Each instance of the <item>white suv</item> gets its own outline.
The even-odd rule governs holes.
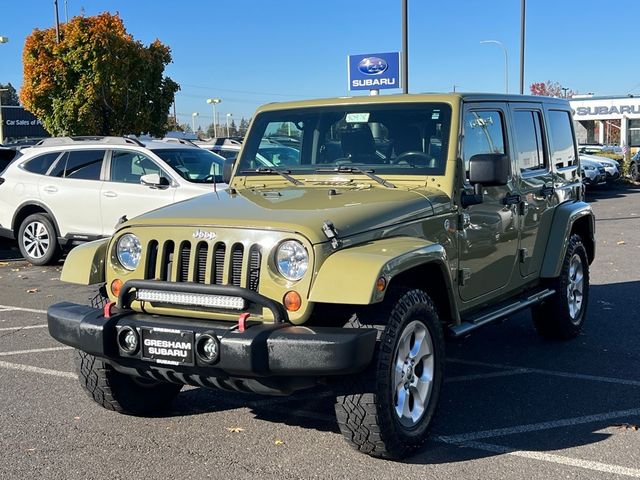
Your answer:
[[[124,216],[131,218],[159,207],[227,187],[221,182],[224,158],[195,146],[190,142],[176,139],[142,142],[134,138],[118,137],[63,137],[42,140],[38,145],[22,151],[23,155],[9,165],[0,177],[0,236],[15,238],[24,257],[33,264],[42,265],[53,263],[65,249],[80,243],[111,235],[116,225]]]

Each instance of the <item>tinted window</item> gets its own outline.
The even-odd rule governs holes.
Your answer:
[[[551,110],[549,113],[549,127],[551,135],[551,156],[554,164],[557,168],[561,168],[573,166],[576,162],[576,158],[570,113],[565,111]]]
[[[517,151],[517,160],[520,170],[523,172],[541,169],[545,168],[547,164],[545,160],[542,133],[541,129],[542,125],[540,113],[536,111],[516,111],[514,114],[514,122]]]
[[[99,180],[105,150],[87,150],[83,151],[77,150],[73,151],[64,153],[62,157],[59,159],[50,175],[59,177],[88,180]]]
[[[27,171],[32,173],[44,175],[49,169],[53,163],[60,154],[60,152],[53,152],[35,157],[25,163],[22,168]]]
[[[111,168],[110,180],[116,182],[139,184],[142,176],[155,173],[162,177],[166,177],[158,165],[146,156],[140,153],[131,151],[112,151]]]
[[[473,156],[479,154],[505,154],[503,123],[501,114],[497,111],[472,111],[465,114],[464,128],[463,157],[467,172],[468,172],[469,159]]]

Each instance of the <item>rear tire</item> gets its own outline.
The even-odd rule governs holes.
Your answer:
[[[629,170],[629,174],[632,180],[638,182],[640,182],[640,170],[637,163],[633,161],[630,165]]]
[[[60,247],[57,238],[57,232],[53,222],[47,214],[41,213],[30,215],[24,219],[20,226],[17,239],[19,248],[21,253],[25,259],[32,264],[37,266],[54,264],[60,257]]]
[[[357,449],[372,456],[395,459],[402,458],[421,446],[426,439],[438,404],[444,373],[444,337],[441,324],[434,304],[425,292],[415,289],[402,294],[394,304],[373,362],[365,372],[348,378],[344,383],[345,392],[337,396],[335,408],[339,428],[348,442]]]
[[[94,356],[81,351],[77,351],[76,360],[76,367],[81,386],[93,401],[106,409],[129,415],[145,415],[154,414],[166,409],[180,392],[182,385],[135,378],[116,371],[109,364]]]
[[[581,331],[585,321],[589,292],[589,265],[586,250],[579,235],[573,234],[570,239],[562,266],[560,276],[550,281],[550,287],[555,289],[556,294],[544,303],[532,309],[532,317],[538,333],[545,338],[556,340],[566,340],[577,337]]]

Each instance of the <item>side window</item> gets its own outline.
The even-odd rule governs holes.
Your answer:
[[[562,168],[571,167],[576,164],[576,157],[571,120],[569,112],[557,110],[550,110],[548,115],[549,121],[549,127],[551,135],[551,158],[556,168]]]
[[[88,180],[100,180],[100,176],[105,150],[73,150],[75,151],[65,152],[56,164],[50,175],[58,177],[70,178]]]
[[[31,173],[43,175],[47,172],[52,165],[55,160],[60,156],[60,152],[51,152],[46,154],[38,156],[29,160],[24,164],[22,166],[23,169]]]
[[[548,164],[545,157],[542,133],[542,124],[540,112],[536,111],[531,111],[519,110],[514,112],[514,125],[517,149],[516,155],[517,159],[517,163],[521,172],[528,172],[547,168]]]
[[[165,176],[159,166],[146,156],[137,152],[129,151],[118,151],[114,150],[112,154],[110,180],[115,182],[140,184],[140,178],[144,175],[156,173],[161,176]]]
[[[504,132],[502,114],[498,111],[470,111],[465,114],[464,123],[463,158],[467,173],[469,169],[469,161],[472,156],[479,154],[506,154],[505,147]]]

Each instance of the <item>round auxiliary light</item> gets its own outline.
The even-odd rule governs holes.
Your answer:
[[[132,271],[136,269],[141,259],[142,247],[140,241],[136,235],[129,233],[119,238],[117,242],[116,251],[117,258],[120,264],[126,269]]]
[[[138,349],[139,345],[138,334],[133,328],[129,327],[123,327],[118,334],[118,343],[121,349],[127,353],[127,354],[132,355],[136,353]]]
[[[218,360],[220,352],[220,347],[219,342],[216,336],[212,334],[202,334],[197,342],[196,352],[199,358],[205,363],[212,364]]]
[[[288,240],[279,245],[276,252],[276,263],[279,273],[285,278],[292,281],[299,281],[305,274],[309,265],[309,256],[305,247],[298,241],[292,240]]]

